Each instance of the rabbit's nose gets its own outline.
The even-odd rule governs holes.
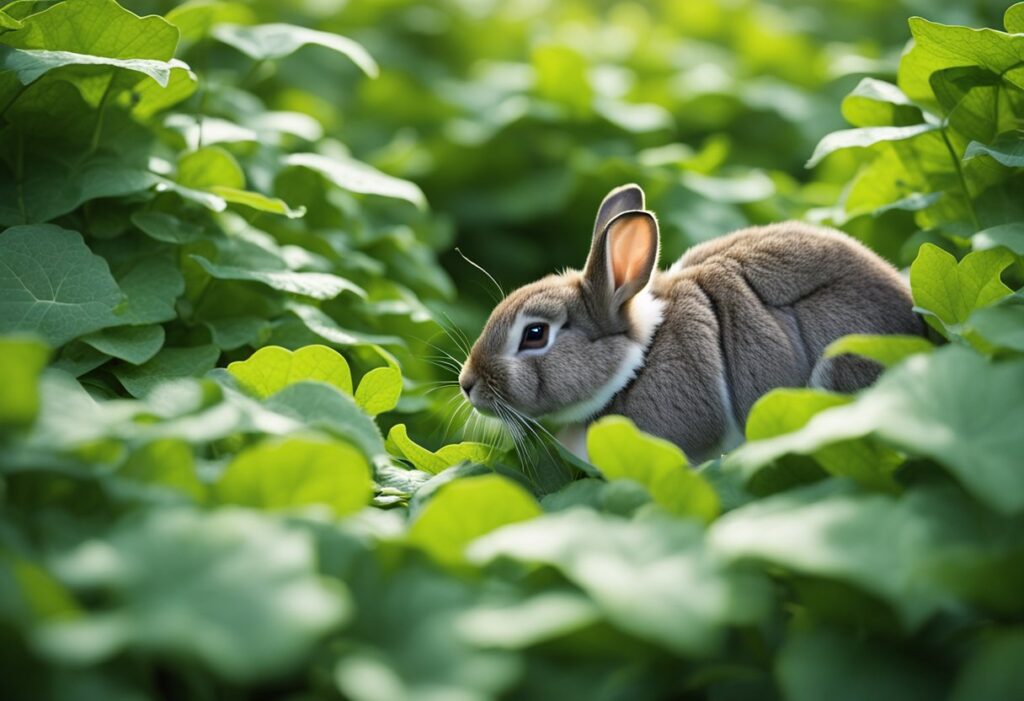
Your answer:
[[[477,381],[476,377],[468,376],[463,376],[459,382],[461,387],[467,398],[469,397],[472,389],[475,385]]]

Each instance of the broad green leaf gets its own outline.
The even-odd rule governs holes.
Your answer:
[[[838,339],[827,346],[822,355],[826,358],[847,354],[858,355],[875,361],[886,367],[890,367],[899,363],[909,356],[934,350],[933,344],[923,337],[907,335],[887,335],[851,334]]]
[[[283,415],[302,421],[309,427],[334,434],[359,447],[367,458],[376,463],[385,458],[384,440],[372,419],[360,410],[351,396],[328,384],[312,381],[303,381],[289,385],[264,401],[266,408]]]
[[[238,189],[245,187],[245,177],[241,167],[235,158],[226,150],[218,146],[207,146],[183,156],[178,162],[178,182],[185,187],[198,190],[211,190],[215,185]]]
[[[731,625],[751,625],[767,614],[769,589],[758,574],[728,570],[719,558],[705,548],[702,528],[697,523],[664,517],[632,521],[577,508],[506,526],[478,540],[467,549],[468,560],[481,565],[503,558],[555,567],[589,596],[615,627],[681,655],[708,655],[720,647]]]
[[[1024,471],[1020,470],[1018,457],[1024,449],[1024,436],[1017,427],[1024,424],[1024,405],[1020,388],[1024,388],[1024,361],[994,363],[961,346],[945,346],[929,354],[914,355],[881,376],[877,384],[856,396],[853,402],[818,413],[799,430],[763,441],[749,442],[726,457],[726,466],[749,471],[787,454],[811,454],[828,445],[871,435],[894,447],[915,455],[928,456],[952,472],[973,495],[1003,514],[1024,511]]]
[[[153,211],[141,211],[131,214],[131,222],[144,233],[152,238],[166,243],[177,244],[185,244],[199,240],[202,236],[203,231],[201,227],[181,219],[169,213]]]
[[[444,564],[460,564],[463,560],[465,547],[474,540],[503,526],[535,518],[542,513],[539,505],[531,495],[514,482],[497,474],[454,480],[440,489],[409,527],[408,540]]]
[[[105,260],[91,253],[80,234],[51,224],[11,227],[0,235],[0,333],[29,332],[38,334],[51,346],[59,346],[79,336],[120,323],[114,312],[123,299],[122,292],[112,276]]]
[[[213,319],[203,323],[209,329],[213,343],[222,350],[233,350],[245,346],[260,347],[270,335],[270,321],[253,315]]]
[[[128,326],[105,329],[82,338],[83,342],[110,356],[124,360],[134,365],[140,365],[153,358],[163,346],[165,337],[164,328],[159,325],[147,325],[143,326]]]
[[[601,620],[600,609],[586,597],[568,590],[554,589],[534,596],[520,603],[475,607],[456,619],[455,631],[477,645],[490,648],[521,649],[585,629]]]
[[[1000,569],[1000,561],[1021,544],[1019,520],[998,519],[954,488],[919,486],[900,497],[856,491],[851,484],[830,480],[754,501],[724,515],[710,527],[709,546],[730,559],[763,563],[798,574],[831,579],[852,585],[891,604],[909,629],[916,628],[934,613],[945,609],[962,597],[989,597],[984,580]],[[1018,584],[1010,577],[998,595],[1006,599]]]
[[[269,346],[259,349],[246,360],[230,363],[227,369],[244,389],[259,398],[264,399],[278,392],[289,385],[306,380],[324,382],[351,396],[353,391],[351,373],[348,363],[337,351],[323,345],[312,345],[293,351],[275,346]]]
[[[294,209],[281,199],[269,197],[256,192],[236,188],[217,185],[210,188],[210,192],[222,198],[227,202],[244,206],[261,211],[284,216],[290,219],[301,218],[305,213],[305,208],[301,207]]]
[[[966,327],[997,347],[1024,352],[1024,298],[1019,292],[1001,303],[973,311],[966,323]]]
[[[223,24],[246,25],[255,23],[256,16],[252,8],[239,2],[223,2],[219,0],[191,0],[171,9],[165,16],[166,20],[179,28],[182,41],[196,41],[208,36],[213,27]]]
[[[672,443],[643,433],[626,417],[610,416],[601,419],[589,426],[586,439],[589,460],[609,480],[629,479],[643,485],[650,493],[654,501],[675,515],[692,517],[709,523],[717,515],[719,508],[717,496],[711,486],[698,474],[690,469],[687,459],[680,449]]]
[[[838,131],[828,134],[819,142],[805,167],[810,168],[816,165],[827,156],[836,151],[851,148],[866,148],[882,142],[902,141],[939,129],[935,124],[916,124],[908,126],[888,126],[868,127]]]
[[[287,270],[248,270],[236,266],[215,264],[200,255],[191,256],[212,277],[223,280],[236,280],[257,282],[277,290],[322,300],[332,299],[346,291],[365,297],[365,291],[350,281],[334,274],[314,272],[298,272]]]
[[[427,203],[424,194],[416,184],[385,174],[369,165],[350,158],[330,157],[314,153],[296,153],[285,156],[284,163],[287,165],[307,168],[320,174],[336,186],[355,193],[377,195],[405,200],[422,209],[426,209]]]
[[[861,701],[869,698],[875,701],[931,701],[944,696],[942,680],[923,663],[909,658],[897,649],[881,644],[864,645],[852,637],[829,631],[820,630],[808,632],[791,632],[776,659],[775,669],[784,697],[789,701],[819,701],[826,698],[832,701]]]
[[[1010,293],[1010,289],[1003,284],[1000,278],[1000,273],[1014,261],[1014,255],[1002,249],[996,249],[971,252],[959,262],[951,254],[932,244],[925,244],[920,249],[910,271],[911,287],[915,304],[934,314],[947,325],[963,324],[973,310],[986,306]]]
[[[989,156],[1004,166],[1015,168],[1024,167],[1024,138],[1018,133],[1001,135],[993,144],[985,144],[973,141],[968,145],[964,154],[965,160],[982,155]]]
[[[118,470],[117,475],[121,478],[148,489],[165,489],[185,495],[191,501],[201,503],[206,499],[207,487],[199,480],[192,448],[187,442],[178,438],[165,438],[150,442],[135,450]]]
[[[97,663],[123,650],[170,659],[198,659],[205,667],[235,683],[256,682],[291,672],[326,632],[331,631],[348,617],[351,605],[341,582],[327,583],[317,576],[314,545],[307,534],[251,512],[226,508],[210,514],[184,509],[157,509],[115,528],[102,539],[91,539],[57,559],[55,565],[59,578],[76,589],[106,591],[110,607],[52,623],[40,630],[36,642],[48,658],[78,665]]]
[[[899,127],[919,124],[922,120],[922,113],[896,85],[872,78],[863,78],[856,88],[843,99],[841,107],[843,116],[848,122],[858,127],[894,126]]]
[[[162,86],[152,81],[141,81],[132,86],[127,100],[131,105],[132,114],[142,120],[148,119],[159,112],[184,101],[197,91],[199,84],[198,76],[183,62],[177,59],[172,59],[168,62],[170,73],[166,86]]]
[[[1012,33],[1024,33],[1024,3],[1018,2],[1007,9],[1004,15],[1004,25],[1007,32]]]
[[[1024,656],[1024,632],[1018,628],[1002,630],[990,636],[984,636],[976,642],[977,648],[961,668],[948,698],[952,701],[999,701],[1024,696],[1024,669],[1019,662]],[[1017,31],[1024,30],[1024,6],[1019,4],[1010,9],[1019,8],[1021,26]]]
[[[30,84],[52,70],[68,66],[105,66],[135,72],[150,77],[161,87],[167,87],[172,67],[169,62],[144,59],[118,59],[63,51],[16,49],[0,45],[0,70],[11,72],[23,86]]]
[[[373,416],[390,411],[397,405],[402,389],[402,378],[399,370],[389,367],[379,367],[368,371],[362,378],[355,392],[355,399],[358,405],[367,413]]]
[[[45,344],[30,336],[0,336],[0,387],[3,387],[3,400],[0,404],[0,427],[21,426],[31,424],[38,411],[40,402],[38,384],[41,373],[50,355],[50,350]]]
[[[827,409],[848,404],[853,400],[848,395],[836,394],[813,389],[799,389],[779,388],[761,397],[752,407],[747,422],[745,432],[748,441],[761,441],[796,431],[802,428],[817,414]],[[853,479],[867,486],[893,491],[896,487],[891,475],[903,460],[893,451],[861,439],[841,442],[821,448],[811,454],[815,461],[830,474]],[[749,482],[758,471],[745,471],[742,476]]]
[[[1019,256],[1024,255],[1024,222],[1014,222],[988,228],[978,232],[972,237],[971,242],[974,250],[985,250],[999,246],[1003,246]]]
[[[934,104],[934,99],[929,83],[930,76],[941,69],[965,66],[979,66],[1020,87],[1024,87],[1024,66],[1020,63],[1024,55],[1024,36],[1003,33],[993,30],[944,25],[913,16],[908,22],[914,40],[911,49],[902,57],[898,72],[898,85],[913,102],[924,105]]]
[[[214,487],[214,495],[219,502],[269,510],[288,510],[316,504],[328,505],[336,516],[343,516],[360,510],[368,504],[373,491],[370,469],[366,459],[358,449],[341,442],[297,437],[277,441],[260,443],[241,452],[232,460]]]
[[[330,343],[342,346],[374,345],[405,346],[404,342],[400,337],[369,334],[342,329],[333,319],[317,307],[292,301],[287,301],[286,306],[287,310],[295,315],[308,330]]]
[[[134,397],[142,397],[148,394],[156,385],[167,380],[176,378],[200,376],[215,367],[220,351],[213,345],[179,348],[165,347],[150,360],[142,365],[134,366],[121,365],[112,371],[130,395]]]
[[[358,43],[348,38],[335,34],[282,23],[249,26],[222,24],[212,27],[211,35],[220,41],[226,43],[257,61],[276,60],[286,57],[302,47],[308,45],[322,46],[346,56],[370,77],[376,77],[379,71],[377,64],[365,49]]]
[[[495,453],[494,447],[482,443],[468,442],[447,445],[434,452],[427,450],[409,438],[405,424],[397,424],[388,432],[386,448],[393,454],[409,461],[416,469],[433,474],[437,474],[448,468],[463,462],[488,465]]]
[[[177,318],[176,301],[185,291],[185,284],[183,276],[175,260],[165,255],[153,255],[134,260],[130,266],[116,270],[117,281],[126,298],[125,302],[118,310],[117,315],[121,323],[138,325],[167,322]]]

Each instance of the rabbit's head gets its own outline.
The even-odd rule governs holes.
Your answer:
[[[653,214],[644,210],[644,193],[637,185],[626,185],[610,192],[598,210],[590,252],[582,272],[574,270],[550,276],[515,290],[497,305],[466,361],[458,379],[464,393],[474,407],[486,413],[501,416],[512,410],[534,417],[548,417],[562,424],[587,419],[597,413],[631,380],[643,363],[645,351],[662,317],[662,303],[648,291],[657,262],[659,247],[658,224]]]

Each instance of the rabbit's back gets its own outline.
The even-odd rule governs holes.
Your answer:
[[[628,392],[618,399],[616,411],[630,415],[645,429],[672,440],[697,456],[714,449],[725,435],[744,425],[751,406],[760,396],[777,387],[813,384],[848,392],[870,384],[880,370],[873,363],[849,356],[822,361],[821,355],[827,344],[850,333],[889,334],[920,334],[924,328],[914,313],[908,288],[894,268],[858,242],[842,233],[797,222],[786,223],[745,229],[695,247],[653,281],[653,293],[665,301],[665,318],[652,342],[644,368]]]

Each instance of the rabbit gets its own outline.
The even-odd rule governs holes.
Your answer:
[[[464,395],[477,410],[513,422],[520,416],[549,420],[562,428],[559,439],[585,460],[585,426],[603,415],[616,414],[630,418],[641,430],[677,444],[691,460],[703,461],[739,445],[750,408],[760,396],[777,387],[811,386],[848,393],[870,385],[882,370],[878,364],[857,356],[821,357],[829,343],[849,333],[923,335],[925,326],[915,313],[909,289],[896,269],[859,242],[838,231],[795,221],[743,229],[691,248],[667,270],[658,270],[659,232],[656,216],[645,209],[645,195],[639,186],[629,183],[610,192],[598,209],[589,255],[583,268],[548,276],[511,292],[496,306],[462,368],[458,380]]]

